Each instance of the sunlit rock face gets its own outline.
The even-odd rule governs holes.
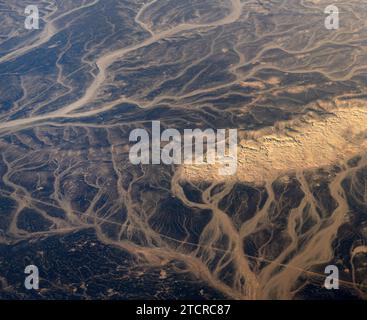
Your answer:
[[[0,5],[0,298],[147,299],[317,299],[366,299],[367,181],[367,80],[366,37],[367,5],[358,0],[334,1],[341,13],[339,28],[331,30],[325,27],[327,1],[275,0],[264,1],[216,0],[121,0],[33,1],[39,8],[40,21],[38,31],[24,28],[24,1],[13,0]],[[237,170],[233,175],[219,175],[220,161],[214,164],[132,164],[129,157],[131,131],[142,128],[151,136],[152,121],[160,121],[162,129],[175,129],[182,133],[187,129],[238,129]],[[24,267],[32,264],[37,265],[43,277],[38,292],[24,289]],[[325,269],[328,265],[338,266],[340,290],[325,290]]]

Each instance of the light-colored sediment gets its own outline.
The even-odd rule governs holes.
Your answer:
[[[247,182],[262,183],[277,176],[289,171],[305,170],[328,166],[349,159],[354,155],[365,151],[367,147],[367,103],[362,100],[351,100],[342,102],[337,100],[333,111],[331,104],[321,103],[322,107],[330,110],[331,114],[321,118],[313,114],[308,114],[300,120],[278,123],[276,129],[272,128],[249,132],[246,138],[242,138],[239,143],[238,154],[238,166],[236,176],[220,176],[218,170],[220,163],[213,165],[184,165],[181,169],[181,177],[185,180],[198,181],[207,180],[211,181],[232,180]]]

